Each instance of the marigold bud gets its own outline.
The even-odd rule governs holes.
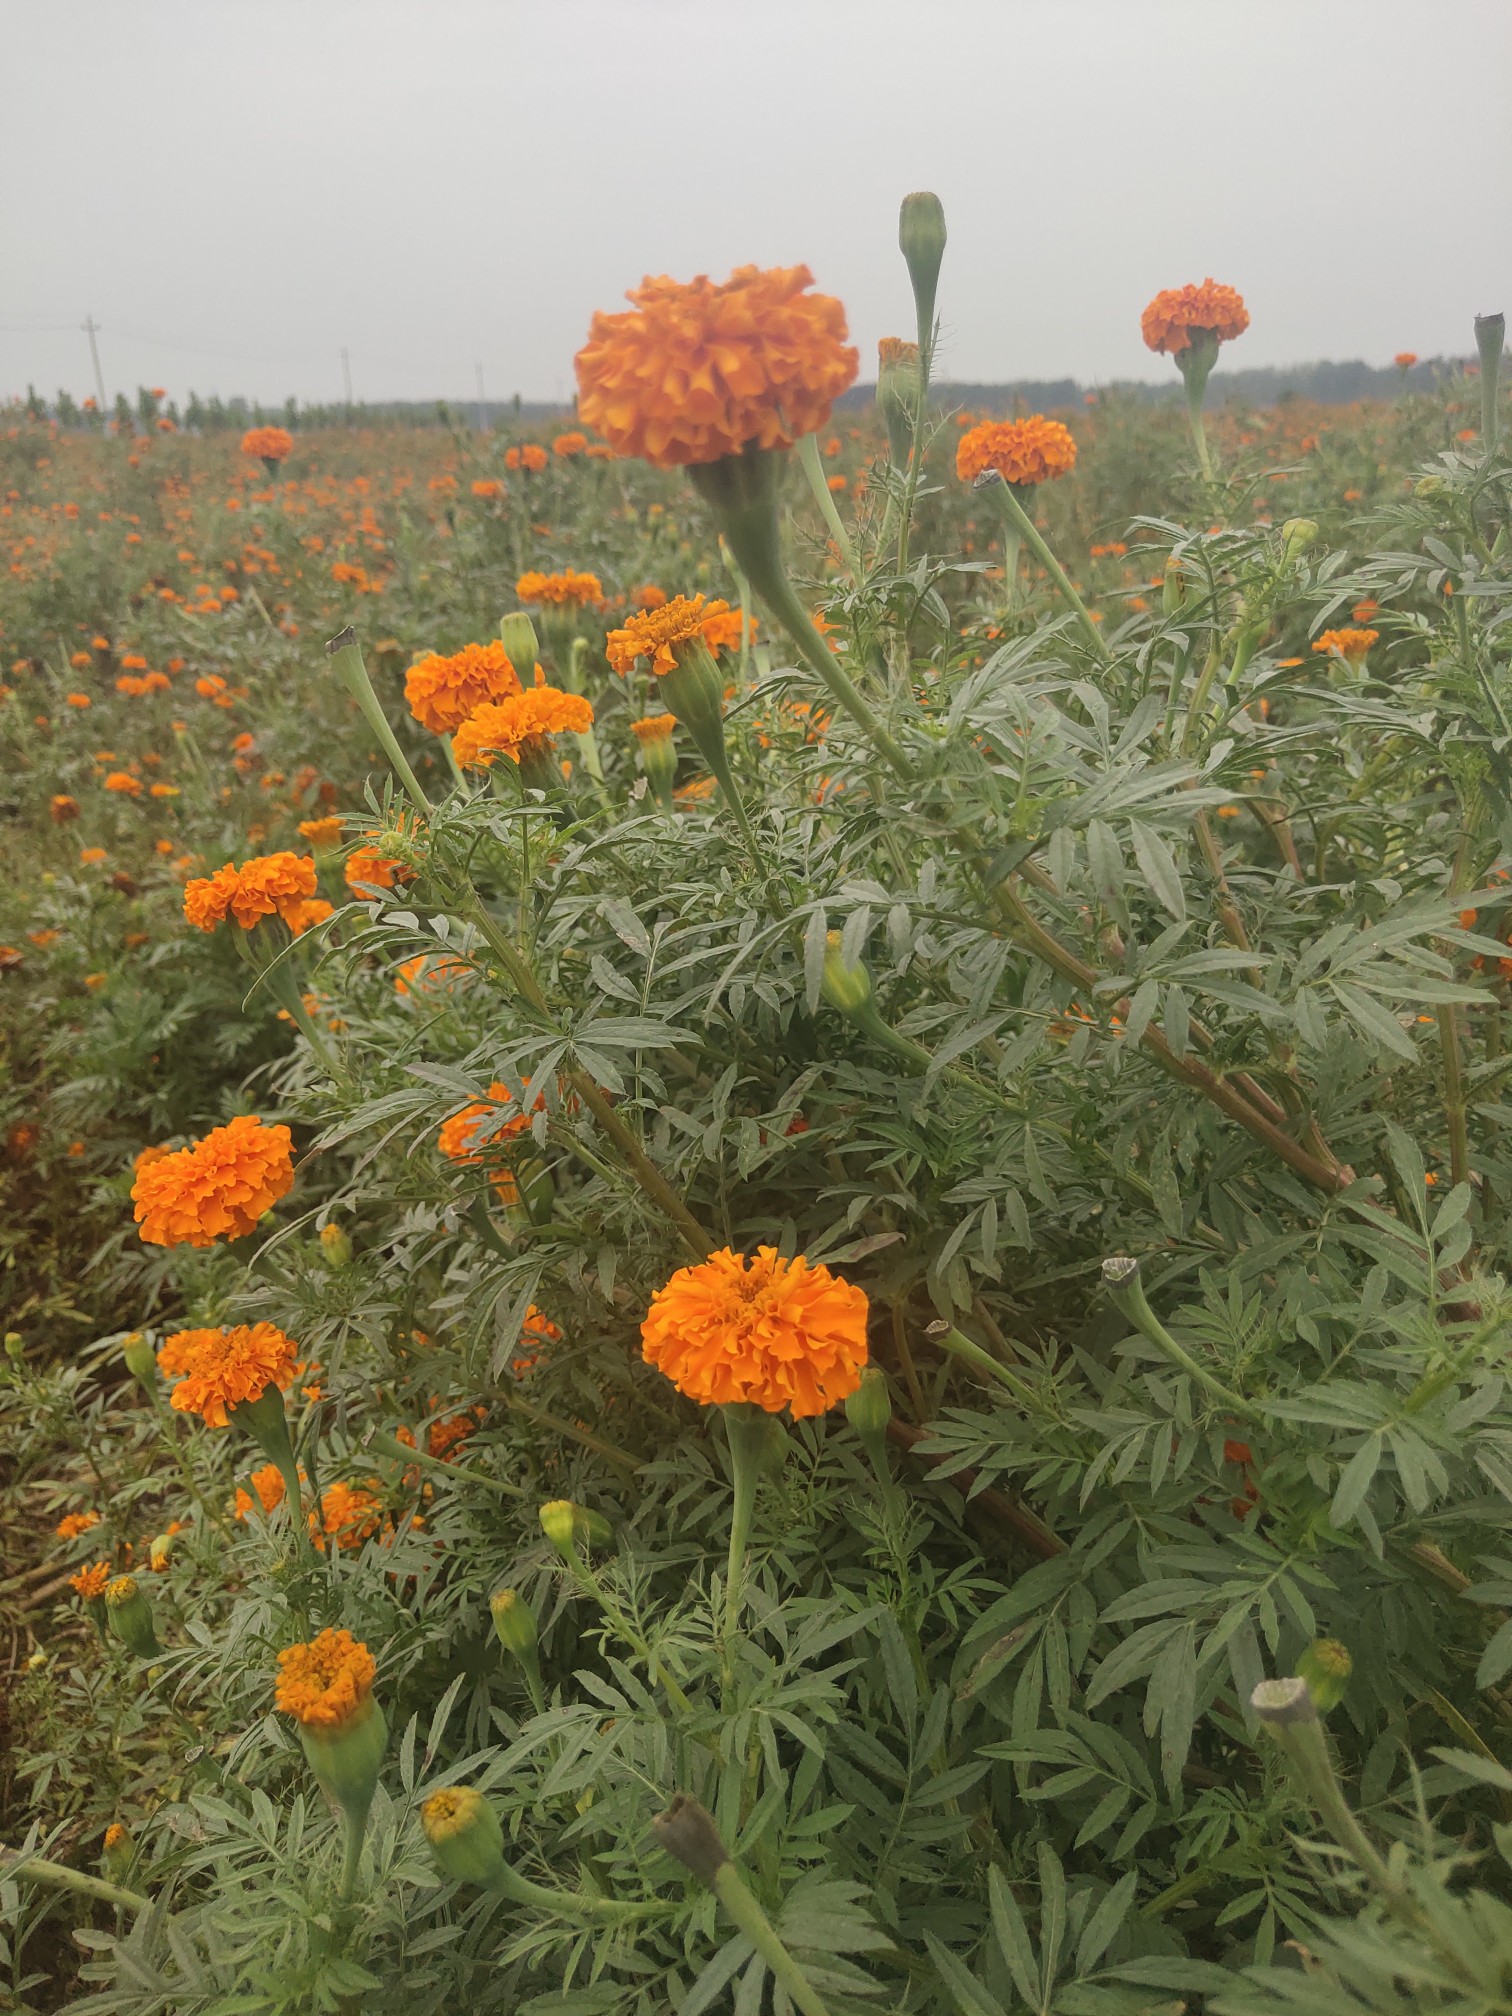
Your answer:
[[[496,1592],[489,1603],[495,1633],[503,1649],[516,1659],[525,1662],[535,1656],[538,1640],[537,1622],[531,1606],[516,1590],[505,1588]]]
[[[1297,1675],[1305,1681],[1318,1713],[1326,1713],[1342,1699],[1352,1673],[1352,1658],[1344,1643],[1334,1639],[1318,1639],[1311,1644],[1298,1660]]]
[[[832,931],[828,933],[821,982],[821,994],[828,1003],[844,1014],[854,1015],[871,1001],[872,982],[864,962],[846,963],[841,954],[842,932]]]
[[[931,192],[921,191],[906,195],[900,207],[899,244],[907,265],[918,311],[920,326],[927,333],[932,328],[936,293],[947,237],[943,207],[938,196]]]
[[[577,1530],[576,1507],[568,1500],[549,1501],[540,1507],[538,1516],[543,1533],[548,1541],[565,1560],[575,1558]]]
[[[1187,571],[1179,557],[1173,554],[1167,558],[1163,576],[1161,594],[1163,616],[1168,620],[1179,614],[1186,604],[1189,592]]]
[[[1283,559],[1288,565],[1298,559],[1319,537],[1319,528],[1316,522],[1309,519],[1295,518],[1286,521],[1281,528],[1283,547]]]
[[[525,611],[515,611],[504,616],[500,623],[500,637],[506,656],[521,678],[526,681],[539,656],[539,642],[533,622]]]
[[[1433,498],[1443,494],[1447,487],[1445,479],[1440,475],[1430,474],[1416,480],[1413,486],[1413,494],[1420,497]]]
[[[14,1363],[18,1364],[23,1360],[25,1349],[24,1341],[20,1333],[10,1330],[4,1336],[4,1347],[7,1357]]]
[[[474,1787],[458,1786],[443,1789],[425,1800],[421,1809],[422,1827],[441,1875],[451,1880],[475,1883],[487,1887],[498,1887],[505,1875],[502,1826],[494,1807]]]
[[[135,1844],[127,1829],[119,1823],[112,1823],[106,1830],[103,1841],[100,1862],[101,1873],[107,1881],[118,1884],[122,1883],[130,1872],[136,1853]]]
[[[111,1582],[105,1592],[107,1618],[112,1631],[135,1656],[146,1659],[157,1657],[161,1650],[155,1631],[151,1609],[137,1582],[131,1576],[120,1576]]]
[[[331,1270],[338,1270],[350,1264],[353,1256],[352,1242],[344,1228],[333,1220],[321,1228],[318,1236],[324,1259]]]
[[[891,1417],[891,1409],[886,1376],[879,1366],[871,1364],[862,1371],[858,1388],[844,1402],[847,1421],[864,1440],[884,1435]]]
[[[122,1356],[129,1372],[147,1392],[151,1393],[155,1388],[158,1376],[155,1350],[142,1332],[133,1331],[122,1342]]]

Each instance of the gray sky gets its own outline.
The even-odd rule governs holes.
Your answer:
[[[726,274],[736,263],[810,264],[820,288],[843,299],[869,376],[878,336],[912,331],[909,293],[895,238],[898,198],[922,186],[942,195],[951,234],[941,294],[945,378],[1167,376],[1139,341],[1138,314],[1155,290],[1211,275],[1245,294],[1253,327],[1228,355],[1252,365],[1472,349],[1472,315],[1511,306],[1512,8],[1505,0],[893,0],[0,0],[0,393],[92,389],[83,315],[97,316],[107,387],[335,400],[348,345],[356,397],[471,397],[479,361],[490,397],[566,393],[590,315],[649,272]]]

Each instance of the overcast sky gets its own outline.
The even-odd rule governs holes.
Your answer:
[[[879,335],[912,332],[895,213],[905,191],[931,187],[942,196],[951,234],[941,295],[944,378],[1166,376],[1139,341],[1139,312],[1155,290],[1211,275],[1245,294],[1253,326],[1230,356],[1251,365],[1472,350],[1471,317],[1512,305],[1512,7],[1507,0],[904,0],[0,0],[0,393],[93,389],[83,316],[98,318],[106,387],[337,400],[346,345],[356,397],[471,398],[479,363],[490,397],[565,395],[590,314],[650,272],[723,276],[737,263],[806,264],[845,303],[868,376]]]

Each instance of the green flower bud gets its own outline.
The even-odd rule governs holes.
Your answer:
[[[14,1363],[19,1364],[24,1357],[25,1347],[23,1338],[20,1333],[13,1331],[5,1332],[4,1347],[7,1357]]]
[[[297,1731],[309,1768],[331,1803],[360,1818],[367,1815],[389,1738],[386,1717],[371,1694],[366,1694],[344,1721],[331,1725],[300,1720]]]
[[[105,1600],[108,1623],[115,1636],[137,1657],[148,1659],[158,1656],[161,1650],[155,1631],[151,1609],[134,1578],[125,1574],[112,1581],[106,1589]]]
[[[155,1390],[158,1375],[155,1350],[142,1332],[134,1331],[123,1340],[122,1356],[129,1372],[149,1394]]]
[[[523,683],[529,685],[532,671],[539,657],[539,644],[535,628],[529,615],[522,611],[515,611],[503,617],[500,624],[500,638],[506,653]]]
[[[334,1271],[349,1266],[353,1256],[352,1242],[348,1234],[340,1224],[332,1221],[321,1228],[318,1238],[326,1264]]]
[[[1161,594],[1163,615],[1169,620],[1181,612],[1187,602],[1189,591],[1189,576],[1180,558],[1172,553],[1165,563]]]
[[[907,265],[921,329],[928,333],[933,327],[936,292],[947,238],[943,207],[937,194],[920,191],[907,195],[900,206],[899,244]]]
[[[891,458],[895,467],[904,468],[908,463],[922,387],[919,352],[916,344],[892,337],[880,341],[876,399],[888,434]]]
[[[440,1874],[451,1880],[474,1883],[486,1887],[499,1887],[505,1876],[502,1825],[492,1805],[474,1787],[458,1786],[437,1791],[424,1801],[421,1810],[421,1824]]]
[[[531,1606],[516,1590],[505,1588],[496,1592],[489,1603],[495,1634],[506,1652],[522,1663],[535,1657],[538,1640],[537,1622]]]
[[[842,1013],[853,1016],[868,1005],[872,996],[872,983],[866,965],[860,961],[848,965],[843,961],[841,951],[842,933],[838,931],[828,932],[821,982],[821,994],[826,1001]]]
[[[891,1407],[886,1377],[881,1368],[873,1364],[863,1369],[859,1386],[843,1403],[848,1423],[864,1439],[884,1435],[891,1417]]]
[[[577,1522],[577,1508],[568,1500],[549,1501],[541,1506],[538,1515],[542,1531],[548,1541],[564,1559],[574,1559],[576,1554]]]
[[[1413,486],[1413,494],[1420,497],[1433,498],[1442,495],[1447,487],[1446,480],[1441,475],[1429,474],[1417,480]]]
[[[1290,564],[1299,558],[1319,537],[1319,528],[1316,522],[1308,519],[1294,518],[1285,522],[1281,528],[1284,562]]]
[[[1302,1655],[1297,1664],[1297,1674],[1306,1683],[1313,1702],[1319,1713],[1326,1713],[1342,1699],[1352,1672],[1352,1658],[1345,1646],[1336,1639],[1320,1639],[1313,1642]]]
[[[1500,369],[1505,342],[1506,320],[1504,313],[1475,317],[1475,331],[1481,374],[1482,432],[1488,450],[1495,447],[1499,430],[1498,390]]]
[[[136,1848],[128,1830],[118,1822],[106,1828],[100,1859],[101,1874],[108,1881],[119,1885],[125,1881],[135,1860]]]

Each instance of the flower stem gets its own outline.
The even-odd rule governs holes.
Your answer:
[[[817,436],[811,433],[803,437],[798,444],[798,457],[813,494],[839,552],[843,563],[853,582],[860,582],[860,569],[856,552],[842,521],[823,470]]]
[[[356,700],[368,724],[418,810],[426,818],[433,810],[397,741],[368,675],[354,629],[349,626],[327,643],[326,649],[331,658],[333,668]]]
[[[737,1404],[721,1408],[728,1441],[732,1468],[733,1498],[723,1617],[724,1660],[727,1680],[732,1670],[731,1648],[738,1633],[745,1575],[746,1555],[757,1484],[770,1444],[771,1419],[754,1406]]]
[[[828,2016],[827,2007],[777,1933],[733,1861],[724,1861],[716,1874],[712,1886],[729,1916],[755,1947],[776,1980],[805,2016]]]
[[[149,1908],[152,1900],[144,1895],[44,1858],[33,1856],[0,1844],[0,1868],[10,1877],[29,1876],[38,1882],[123,1909],[135,1911]]]
[[[1103,1279],[1117,1307],[1130,1323],[1155,1345],[1174,1367],[1190,1377],[1225,1408],[1251,1423],[1263,1420],[1262,1411],[1221,1382],[1188,1353],[1157,1319],[1145,1296],[1139,1274],[1139,1261],[1121,1256],[1104,1262]]]
[[[1105,665],[1112,665],[1112,657],[1097,627],[1060,563],[1019,500],[1014,485],[1000,480],[990,486],[999,503],[1007,527],[1017,533],[1046,571],[1072,610],[1096,657]]]

